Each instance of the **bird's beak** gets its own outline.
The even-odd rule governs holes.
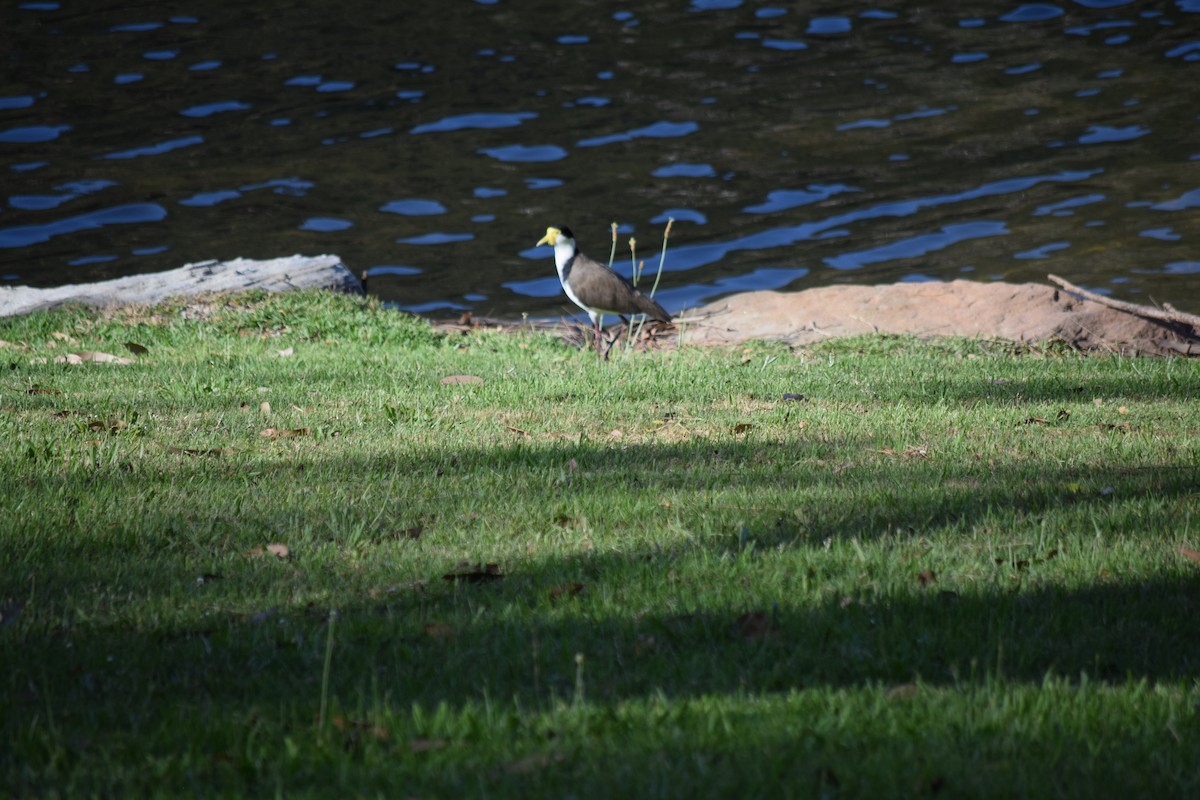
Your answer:
[[[560,232],[559,230],[553,227],[548,227],[546,233],[537,243],[538,246],[545,244],[549,244],[553,246],[555,244]]]

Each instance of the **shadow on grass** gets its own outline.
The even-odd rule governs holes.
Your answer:
[[[665,549],[533,557],[501,566],[504,578],[475,582],[442,580],[454,557],[416,583],[401,581],[370,597],[358,584],[316,600],[275,601],[256,614],[221,613],[142,631],[91,626],[86,619],[68,620],[53,631],[1,630],[9,669],[36,682],[49,664],[74,702],[103,704],[152,683],[158,701],[224,703],[311,695],[321,671],[326,608],[340,608],[333,678],[336,696],[352,697],[380,685],[396,703],[459,704],[489,696],[533,705],[574,692],[577,654],[584,654],[589,699],[611,703],[633,698],[903,683],[918,679],[937,685],[999,677],[1033,684],[1048,674],[1110,681],[1186,679],[1200,671],[1200,642],[1193,623],[1200,613],[1200,576],[1169,569],[1131,579],[1079,562],[1091,585],[1067,590],[1039,574],[1051,567],[1036,558],[995,565],[985,543],[978,549],[985,580],[917,586],[917,570],[932,565],[913,563],[911,586],[901,591],[874,586],[868,573],[852,591],[831,577],[822,544],[978,524],[1005,508],[1036,516],[1068,508],[1119,533],[1136,533],[1137,506],[1120,505],[1112,522],[1113,499],[1094,489],[1112,485],[1120,498],[1150,498],[1169,507],[1195,498],[1196,469],[1040,466],[947,477],[938,463],[917,459],[900,470],[888,459],[839,472],[813,461],[827,446],[815,441],[786,448],[776,469],[757,460],[762,443],[730,441],[631,447],[620,451],[587,442],[563,447],[518,446],[395,460],[325,463],[318,457],[278,466],[273,481],[314,481],[328,475],[433,474],[444,468],[499,475],[505,491],[487,490],[497,505],[519,497],[542,512],[528,520],[530,531],[552,528],[556,510],[581,492],[600,504],[619,493],[650,501],[669,494],[682,524],[716,515],[729,531]],[[161,541],[122,542],[121,537],[74,545],[35,565],[40,596],[112,584],[143,598],[169,574],[168,598],[196,581],[195,567],[174,565],[170,553],[214,546],[166,529]],[[181,459],[173,481],[209,483],[214,496],[245,494],[249,479],[224,466]],[[140,477],[115,468],[92,476],[89,491],[128,494]],[[157,512],[184,529],[213,513],[191,500]],[[439,498],[445,519],[468,519],[477,497]],[[417,542],[390,545],[393,559],[428,547],[444,553],[435,530]],[[29,595],[20,576],[10,571],[0,585],[9,598]],[[212,602],[220,609],[225,589],[236,595],[237,574],[217,583]],[[757,549],[739,554],[736,521],[742,521]],[[704,499],[729,491],[739,498],[731,509],[714,506]],[[803,586],[820,601],[797,604],[788,588]],[[575,478],[554,478],[569,457],[581,464]],[[663,465],[663,469],[638,470],[636,482],[626,480],[630,463]],[[249,518],[284,512],[265,501]],[[654,604],[647,606],[643,586],[657,586]],[[687,468],[704,462],[702,484]],[[733,587],[714,595],[709,582]]]
[[[1200,670],[1200,644],[1193,621],[1200,615],[1200,578],[1175,574],[1129,583],[1114,582],[1073,590],[1037,585],[1037,565],[1021,573],[1031,588],[1008,572],[978,591],[949,591],[933,585],[917,592],[883,595],[833,593],[814,606],[797,606],[783,593],[774,601],[724,608],[696,598],[695,578],[677,579],[696,555],[592,556],[521,565],[490,584],[449,584],[432,575],[427,586],[407,586],[378,599],[339,597],[333,677],[334,695],[347,705],[380,689],[400,707],[511,698],[528,707],[574,695],[578,653],[584,656],[588,700],[608,704],[632,699],[884,684],[977,685],[989,677],[1036,684],[1049,675],[1105,682],[1191,680]],[[144,687],[154,686],[154,703],[213,704],[315,700],[326,629],[325,605],[308,604],[251,615],[217,615],[177,628],[145,632],[80,625],[23,640],[19,654],[6,642],[7,670],[36,684],[53,674],[59,703],[110,705],[142,702]],[[656,580],[669,584],[662,607],[623,609],[623,585]],[[554,589],[577,581],[582,594],[551,599]],[[754,565],[730,567],[753,577]]]

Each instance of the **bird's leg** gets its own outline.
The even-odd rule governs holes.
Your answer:
[[[632,332],[631,323],[629,318],[623,315],[618,315],[622,323],[623,327],[627,340]]]
[[[602,350],[601,346],[602,336],[599,317],[593,321],[593,325],[595,336],[595,348],[598,356],[602,356],[606,359],[608,354]]]
[[[604,360],[607,362],[612,349],[616,343],[618,339],[618,334],[614,334],[612,338],[608,342],[603,355]]]

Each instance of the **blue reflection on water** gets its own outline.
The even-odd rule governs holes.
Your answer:
[[[313,217],[308,219],[298,227],[300,230],[317,232],[331,232],[344,230],[353,227],[353,221],[337,218],[317,217]]]
[[[136,203],[107,208],[43,224],[0,229],[0,248],[21,247],[45,242],[56,236],[100,228],[107,225],[152,222],[164,219],[168,214],[162,206],[152,203]]]
[[[435,132],[448,132],[469,129],[493,129],[515,127],[530,119],[536,118],[538,114],[531,112],[517,112],[515,113],[475,113],[448,117],[437,121],[416,126],[411,130],[411,134],[421,134]]]
[[[412,198],[408,199],[391,201],[378,209],[383,212],[411,216],[439,215],[447,212],[446,207],[439,202],[434,200]]]
[[[891,126],[891,121],[884,119],[863,119],[837,126],[835,130],[844,131],[860,129],[885,128]]]
[[[701,225],[707,224],[707,216],[700,211],[688,208],[671,208],[653,217],[650,221],[653,224],[660,224],[667,223],[671,218],[678,222],[689,222]]]
[[[106,254],[102,255],[86,256],[67,261],[69,266],[82,266],[90,264],[111,262],[117,260],[118,256],[111,254]]]
[[[742,4],[742,0],[692,0],[690,10],[694,12],[712,10],[726,10],[736,8]]]
[[[1106,196],[1101,194],[1091,194],[1072,198],[1055,203],[1040,206],[1031,213],[1034,217],[1050,215],[1057,216],[1069,216],[1073,214],[1070,209],[1103,201]]]
[[[163,23],[159,22],[147,22],[143,23],[133,23],[114,26],[109,28],[109,32],[142,32],[157,29],[163,27]]]
[[[579,147],[593,147],[642,138],[661,138],[682,137],[699,130],[699,125],[694,122],[671,122],[661,121],[645,127],[623,132],[581,140],[575,144]]]
[[[1092,144],[1118,142],[1133,140],[1149,134],[1151,130],[1144,126],[1135,124],[1130,126],[1120,127],[1100,125],[1089,126],[1088,132],[1079,137],[1079,144]]]
[[[10,206],[24,210],[38,211],[51,209],[82,196],[96,192],[109,187],[116,186],[117,182],[105,179],[93,179],[63,183],[53,188],[59,194],[49,195],[15,195],[10,197],[8,201]]]
[[[15,128],[0,132],[0,143],[40,143],[55,140],[61,134],[72,129],[70,125],[58,125],[48,126],[41,125]]]
[[[215,114],[233,111],[248,110],[253,107],[250,104],[238,101],[222,101],[190,107],[179,112],[181,115],[194,118],[202,118],[211,116]]]
[[[422,270],[416,267],[400,265],[379,265],[369,268],[367,272],[368,277],[383,275],[408,276],[420,274]]]
[[[1063,15],[1063,10],[1057,6],[1046,4],[1025,4],[1010,12],[999,17],[1000,21],[1011,22],[1019,22],[1042,21],[1053,19]]]
[[[847,17],[835,16],[833,17],[817,17],[812,19],[806,32],[810,34],[821,35],[829,35],[847,33],[851,32],[851,20]]]
[[[856,269],[870,264],[900,259],[917,257],[941,250],[963,241],[1008,234],[1005,222],[984,220],[943,226],[939,232],[916,235],[863,251],[843,253],[837,256],[824,259],[824,263],[835,269]]]
[[[766,202],[746,207],[742,210],[749,213],[769,213],[781,211],[826,200],[840,193],[861,191],[857,188],[840,184],[824,185],[814,184],[803,190],[778,190],[769,192]]]
[[[181,205],[191,207],[212,207],[228,200],[235,199],[242,196],[241,192],[233,190],[219,190],[221,191],[203,192],[195,194],[190,197],[182,199],[177,202]]]
[[[1151,205],[1150,208],[1157,210],[1171,211],[1182,210],[1190,208],[1200,208],[1200,187],[1184,193],[1180,197],[1170,200]]]
[[[196,135],[167,141],[149,146],[111,153],[96,157],[102,159],[121,160],[161,154],[178,149],[199,144],[205,140],[202,136]]]
[[[1070,242],[1053,242],[1034,249],[1016,253],[1013,257],[1019,259],[1043,259],[1050,258],[1053,253],[1070,247]]]
[[[823,235],[846,228],[854,224],[881,218],[901,218],[911,216],[923,210],[989,197],[1025,192],[1043,183],[1067,183],[1083,181],[1102,173],[1102,169],[1065,171],[1050,175],[1010,178],[981,185],[961,192],[882,203],[833,215],[825,219],[763,230],[730,240],[673,247],[666,267],[668,271],[692,269],[720,261],[736,251],[753,251],[790,246],[802,241],[818,239]],[[995,235],[986,231],[956,228],[954,232],[973,239],[978,235]],[[1194,201],[1200,204],[1200,188]],[[986,225],[1003,225],[987,221]]]
[[[546,162],[560,160],[567,156],[567,151],[560,147],[553,145],[526,146],[522,145],[511,145],[509,146],[480,149],[478,152],[501,161],[512,162]]]
[[[652,172],[652,177],[715,177],[716,173],[712,166],[708,164],[676,164],[658,168]]]
[[[712,298],[737,292],[780,289],[809,274],[809,269],[801,267],[793,268],[760,268],[746,274],[722,278],[710,283],[697,284],[660,290],[654,297],[668,310],[677,311],[684,308],[698,306]]]
[[[785,39],[769,38],[762,41],[762,46],[771,49],[783,51],[795,51],[807,49],[808,45],[804,41]]]
[[[466,241],[474,239],[474,235],[469,233],[454,234],[446,233],[429,233],[414,237],[397,239],[397,243],[419,245],[435,245]]]

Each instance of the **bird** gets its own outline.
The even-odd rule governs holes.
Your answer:
[[[573,232],[566,226],[550,226],[537,245],[548,244],[554,248],[555,263],[562,288],[572,302],[587,312],[594,328],[597,353],[601,353],[601,327],[604,314],[615,314],[628,326],[626,315],[641,314],[658,321],[670,323],[672,317],[660,304],[634,287],[629,281],[608,267],[590,258],[579,251]]]

